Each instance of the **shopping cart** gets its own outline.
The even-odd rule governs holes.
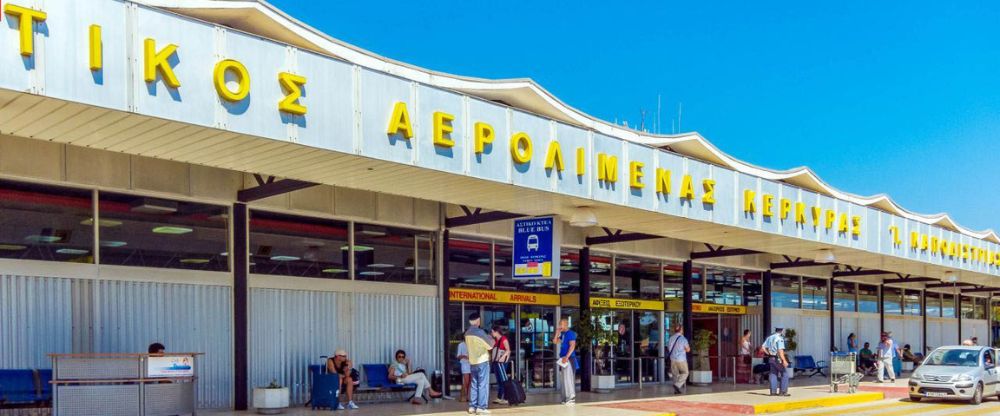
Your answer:
[[[855,353],[851,352],[831,352],[830,366],[831,392],[838,392],[840,384],[846,384],[848,388],[848,393],[856,393],[860,381],[863,377],[863,374],[857,372],[857,358]]]

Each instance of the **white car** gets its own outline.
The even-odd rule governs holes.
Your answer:
[[[938,399],[965,400],[972,404],[980,404],[985,396],[1000,396],[1000,373],[998,373],[996,352],[991,348],[979,346],[947,346],[937,348],[926,357],[921,366],[914,371],[909,382],[909,396],[912,401],[919,401],[923,399]]]

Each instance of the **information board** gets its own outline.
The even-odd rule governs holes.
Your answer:
[[[559,279],[559,249],[558,220],[553,217],[533,217],[535,218],[519,219],[514,221],[513,267],[512,274],[513,279]]]

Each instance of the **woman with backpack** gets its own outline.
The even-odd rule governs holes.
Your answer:
[[[505,335],[502,326],[495,325],[492,329],[491,334],[496,341],[496,348],[493,349],[491,362],[496,378],[498,386],[498,393],[497,398],[493,402],[497,404],[509,404],[505,397],[505,391],[504,382],[509,378],[509,361],[511,352],[509,340]]]

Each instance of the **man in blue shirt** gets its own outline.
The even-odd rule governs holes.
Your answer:
[[[689,341],[683,335],[683,325],[676,325],[674,328],[674,333],[668,340],[666,345],[667,349],[667,354],[670,360],[670,368],[675,394],[681,394],[686,391],[686,383],[689,373],[687,355],[690,351]]]
[[[770,369],[769,374],[770,396],[791,396],[788,392],[788,379],[786,369],[789,365],[785,352],[784,328],[776,328],[775,332],[764,341],[763,346]]]
[[[574,330],[569,329],[569,323],[568,318],[563,317],[560,321],[558,329],[554,341],[560,345],[560,351],[558,363],[562,385],[561,394],[561,402],[566,405],[575,405],[575,371],[579,366],[575,350],[576,346],[577,335]]]

